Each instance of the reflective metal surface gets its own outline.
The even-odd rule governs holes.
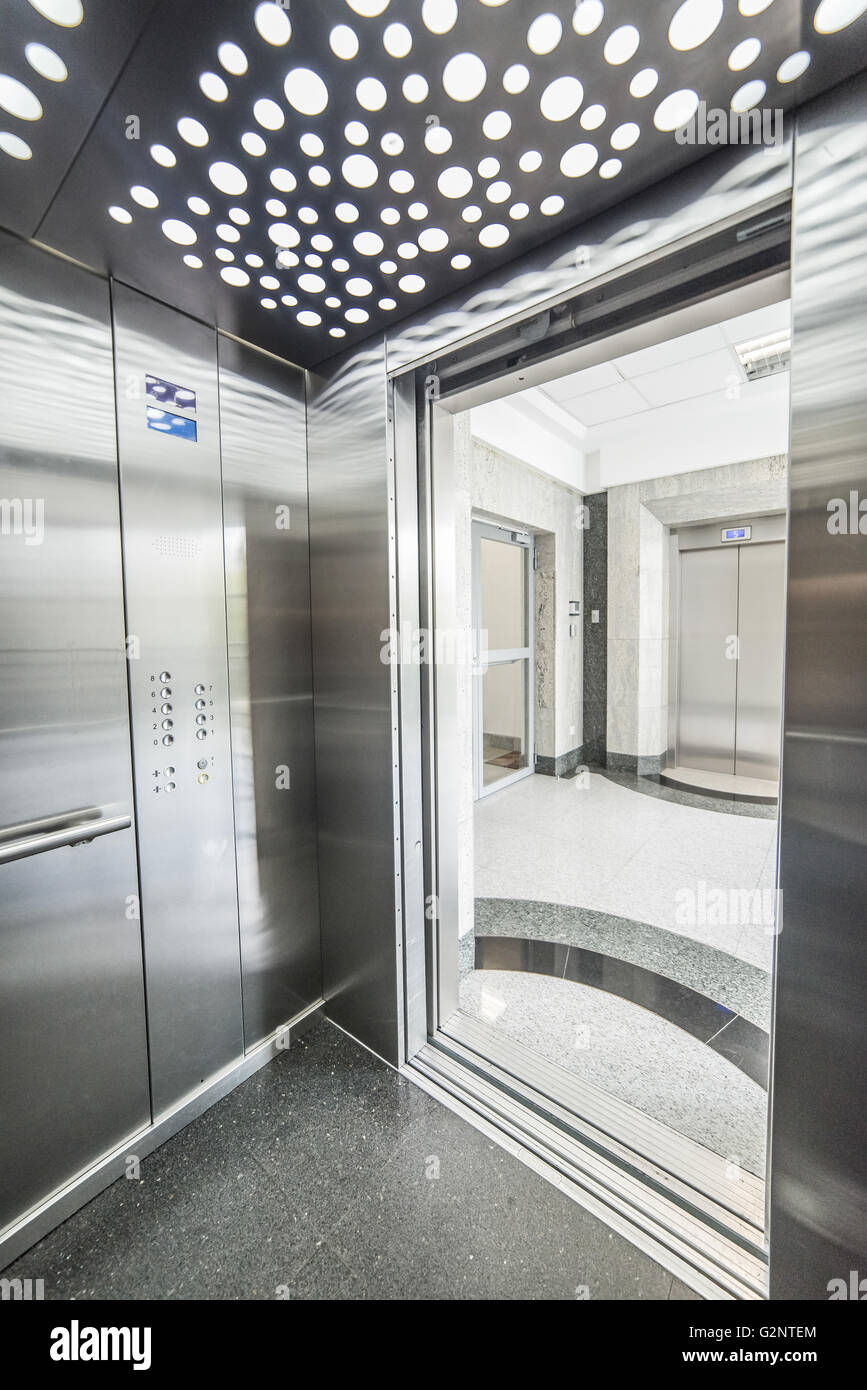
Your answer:
[[[867,353],[867,83],[863,78],[839,89],[801,113],[796,146],[792,292],[793,312],[791,494],[780,876],[785,920],[778,945],[771,1179],[771,1298],[827,1299],[833,1278],[848,1282],[853,1269],[864,1278],[867,1243],[867,1124],[863,1060],[867,1047],[867,936],[863,917],[867,891],[867,704],[867,626],[864,621],[867,550],[861,499],[867,496],[867,397],[864,390]]]
[[[387,649],[390,622],[386,404],[383,344],[343,358],[330,373],[309,376],[308,439],[321,914],[324,993],[330,1017],[390,1062],[399,1056],[399,979],[402,969],[395,913],[395,777],[391,680]]]
[[[0,242],[0,706],[0,1100],[0,1228],[150,1118],[137,880],[132,810],[108,287],[93,276],[4,236]]]
[[[159,1113],[243,1052],[237,890],[235,872],[222,525],[216,336],[213,331],[121,285],[113,284],[119,449],[133,739],[154,1110]]]
[[[680,557],[680,613],[678,637],[679,663],[678,698],[678,764],[733,775],[738,668],[731,645],[738,632],[738,549],[734,547],[684,551]]]
[[[236,851],[240,918],[245,1043],[248,1048],[322,995],[319,930],[304,379],[299,370],[222,336],[218,341],[223,498]]]
[[[785,545],[781,542],[747,544],[739,547],[739,657],[737,665],[737,709],[735,775],[751,778],[774,779],[779,776],[785,622],[785,596],[786,574]]]

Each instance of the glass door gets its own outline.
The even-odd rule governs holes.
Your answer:
[[[474,760],[476,800],[533,773],[533,540],[531,535],[489,522],[473,521],[473,595],[476,660],[474,699]]]

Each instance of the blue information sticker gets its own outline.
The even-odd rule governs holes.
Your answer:
[[[146,395],[161,406],[173,406],[182,410],[196,411],[196,395],[194,391],[156,377],[150,374],[146,374]]]
[[[152,406],[147,406],[147,427],[163,434],[197,442],[197,424],[195,420]]]

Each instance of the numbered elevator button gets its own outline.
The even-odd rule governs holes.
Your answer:
[[[207,769],[208,765],[208,759],[202,759],[197,762],[197,767],[201,770]]]
[[[161,682],[168,682],[171,678],[171,674],[166,671],[160,673],[159,678]]]
[[[202,684],[197,684],[195,687],[195,693],[198,695],[204,694],[205,690],[205,686]]]
[[[176,784],[173,782],[168,782],[165,789],[168,792],[173,792],[176,788]]]
[[[197,739],[202,740],[207,737],[207,732],[205,729],[199,728],[196,732]]]
[[[173,721],[170,719],[163,719],[161,726],[164,730],[169,730],[173,728]]]
[[[195,703],[195,708],[198,710],[204,710],[206,707],[206,702],[202,699],[198,699]]]
[[[170,766],[165,768],[165,775],[168,777],[173,777],[176,770],[173,766]]]
[[[161,707],[161,713],[168,714],[173,712],[173,706],[168,703],[164,703]]]
[[[168,734],[163,737],[162,741],[163,745],[168,746],[173,745],[174,741],[173,735]]]
[[[167,687],[163,687],[160,692],[161,698],[167,698],[172,696],[172,690]]]
[[[205,715],[201,714],[196,716],[196,723],[199,725],[204,725],[207,721]]]
[[[209,778],[208,773],[201,773],[197,780],[199,784],[203,784],[208,782]]]

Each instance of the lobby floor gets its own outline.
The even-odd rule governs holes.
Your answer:
[[[325,1020],[143,1162],[140,1179],[120,1179],[4,1271],[6,1278],[43,1279],[48,1300],[373,1300],[599,1300],[696,1299],[698,1295],[503,1149]]]

